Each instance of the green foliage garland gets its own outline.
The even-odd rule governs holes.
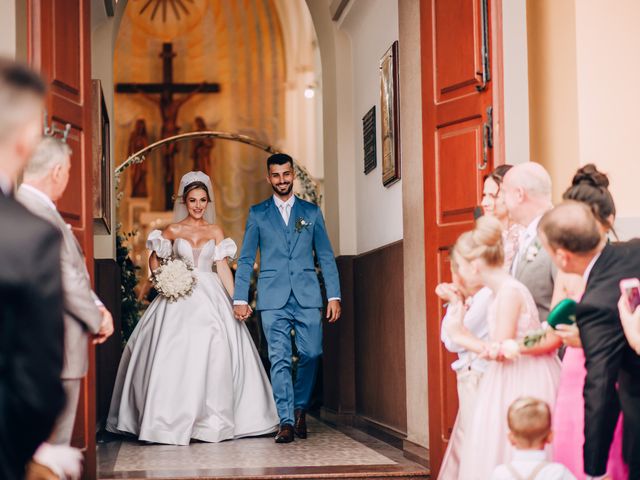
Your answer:
[[[116,232],[116,259],[120,268],[121,284],[121,314],[122,336],[123,343],[126,343],[138,322],[140,317],[140,312],[143,306],[138,300],[135,291],[138,282],[137,277],[138,268],[129,257],[129,248],[126,244],[127,240],[135,235],[135,232],[122,233],[120,224],[119,223]]]

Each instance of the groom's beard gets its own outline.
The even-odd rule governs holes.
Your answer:
[[[273,185],[272,183],[272,188],[275,193],[279,195],[285,196],[289,194],[292,190],[293,186],[293,182],[286,184],[281,184]],[[286,189],[282,190],[283,189],[286,185]]]

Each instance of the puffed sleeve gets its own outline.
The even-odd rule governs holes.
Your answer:
[[[214,261],[220,261],[227,257],[232,259],[235,258],[237,251],[237,246],[235,242],[230,238],[225,238],[220,244],[216,245],[214,257]]]
[[[147,249],[155,251],[157,256],[161,258],[166,258],[171,256],[172,250],[172,246],[171,241],[164,238],[160,230],[153,230],[149,235],[146,244]]]

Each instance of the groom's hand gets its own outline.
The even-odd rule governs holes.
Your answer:
[[[234,305],[233,310],[234,308],[234,315],[237,320],[243,321],[250,317],[252,313],[252,311],[251,307],[247,304],[244,304],[240,305]]]
[[[339,300],[332,300],[328,302],[326,317],[330,323],[334,323],[340,318],[341,314],[341,305]]]

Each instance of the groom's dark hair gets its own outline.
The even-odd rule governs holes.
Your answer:
[[[292,157],[286,154],[282,153],[276,153],[267,158],[267,170],[269,170],[271,165],[283,165],[289,162],[293,168],[293,161]]]

